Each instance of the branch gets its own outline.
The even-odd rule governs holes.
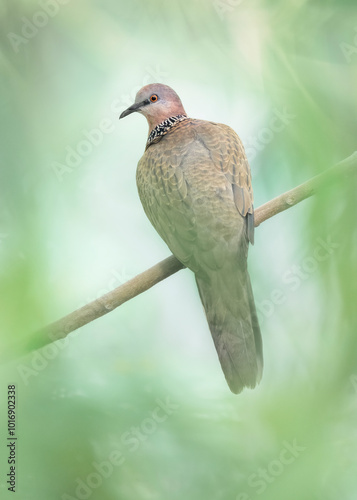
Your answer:
[[[185,267],[185,266],[172,255],[108,293],[38,331],[31,343],[31,348],[38,348],[65,337],[71,332],[110,312],[124,303],[147,290]],[[357,171],[357,150],[352,155],[323,173],[266,203],[255,210],[255,226],[259,226],[261,223],[313,195],[326,185],[344,176]]]

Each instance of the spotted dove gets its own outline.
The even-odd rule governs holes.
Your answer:
[[[156,230],[179,261],[194,272],[200,296],[220,362],[229,387],[233,393],[240,393],[244,387],[254,388],[261,378],[263,365],[262,342],[250,280],[247,269],[247,257],[249,241],[253,244],[254,228],[253,196],[250,170],[243,146],[237,134],[226,125],[191,118],[187,116],[179,97],[171,87],[160,84],[151,84],[142,88],[136,95],[135,103],[121,114],[121,118],[138,111],[148,119],[149,135],[144,153],[138,164],[137,173],[137,186],[141,202],[147,216]]]

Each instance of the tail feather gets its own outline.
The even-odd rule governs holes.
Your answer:
[[[209,276],[204,278],[196,276],[196,281],[211,333],[226,380],[232,392],[238,394],[246,387],[254,388],[261,378],[263,366],[262,341],[248,271],[223,272],[220,268],[219,272],[213,271]]]
[[[259,383],[262,377],[264,363],[263,358],[263,346],[261,332],[258,319],[254,298],[250,278],[247,272],[247,288],[249,303],[251,314],[251,320],[253,331],[256,351],[257,365],[258,370],[256,383]]]

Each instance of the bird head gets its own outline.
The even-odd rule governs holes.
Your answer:
[[[136,95],[135,102],[120,115],[120,119],[125,117],[134,112],[138,112],[142,114],[146,117],[149,124],[150,131],[163,121],[171,117],[179,115],[186,114],[181,101],[179,97],[173,89],[166,85],[156,83],[147,85],[140,89]]]

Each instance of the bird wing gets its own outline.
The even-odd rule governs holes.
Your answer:
[[[254,201],[251,180],[251,174],[249,165],[244,148],[239,137],[231,127],[225,125],[208,122],[204,122],[200,127],[199,136],[209,151],[215,168],[224,173],[227,180],[232,186],[236,207],[240,214],[245,217],[248,213],[252,215],[254,211],[253,204]]]
[[[239,213],[246,218],[247,224],[247,233],[249,241],[254,245],[254,200],[251,179],[251,174],[249,165],[242,142],[234,130],[227,125],[210,122],[201,122],[199,129],[199,137],[203,142],[209,151],[215,168],[224,173],[225,177],[232,187],[234,202]]]

